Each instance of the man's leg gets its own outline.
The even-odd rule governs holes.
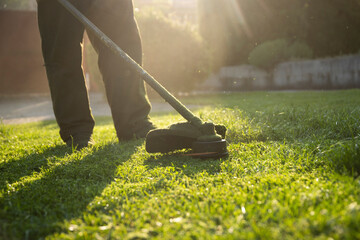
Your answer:
[[[144,137],[149,130],[154,128],[148,117],[151,107],[146,94],[144,83],[139,74],[129,69],[125,61],[112,52],[89,33],[90,38],[99,55],[99,67],[103,77],[108,101],[111,108],[114,124],[119,140],[127,140],[133,137]],[[89,12],[89,18],[107,35],[136,61],[142,65],[142,52],[141,41],[136,21],[135,20],[133,10],[133,5],[131,0],[123,0],[119,1],[113,0],[95,0]]]
[[[90,139],[94,126],[94,122],[89,105],[88,96],[81,65],[82,61],[82,51],[80,43],[82,42],[84,28],[76,19],[54,0],[49,0],[45,1],[40,1],[38,5],[38,16],[39,28],[42,41],[42,47],[46,70],[49,83],[55,116],[60,129],[61,138],[69,145],[73,140],[75,144],[86,142]]]

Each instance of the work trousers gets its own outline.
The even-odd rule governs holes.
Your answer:
[[[42,41],[42,48],[55,116],[60,129],[60,136],[66,142],[74,136],[91,136],[95,123],[91,111],[82,66],[82,45],[84,30],[83,25],[55,0],[40,0],[38,4],[38,20],[40,33]],[[119,139],[129,139],[136,132],[151,125],[148,116],[151,107],[146,94],[144,83],[139,74],[129,68],[125,61],[113,53],[88,31],[88,35],[91,42],[98,54],[98,65],[103,78],[108,102],[111,110],[115,128]],[[137,25],[134,17],[132,0],[72,0],[71,2],[133,59],[141,65],[142,61],[142,52],[141,41]]]

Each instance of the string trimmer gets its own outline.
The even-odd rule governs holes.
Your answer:
[[[128,63],[129,67],[140,74],[144,81],[148,84],[166,101],[181,115],[189,122],[179,123],[172,125],[167,129],[156,129],[149,132],[146,138],[146,150],[150,153],[166,153],[181,149],[192,148],[192,153],[187,155],[203,158],[218,158],[228,155],[225,138],[226,128],[221,125],[215,125],[211,123],[204,122],[196,116],[177,99],[170,93],[136,62],[118,46],[67,0],[57,0],[63,6],[76,18],[84,25],[86,29],[96,36],[99,40],[117,55],[123,59]]]

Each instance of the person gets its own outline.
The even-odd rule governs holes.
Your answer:
[[[85,29],[83,25],[55,0],[38,0],[38,21],[42,45],[42,50],[51,96],[55,117],[60,129],[60,135],[63,141],[69,146],[85,147],[93,143],[92,135],[95,122],[92,115],[82,67],[82,42]],[[94,36],[88,31],[88,36],[98,55],[98,65],[103,78],[108,102],[110,107],[115,128],[119,141],[145,137],[154,126],[150,120],[149,113],[151,108],[143,81],[138,73],[129,69],[125,61],[113,53]],[[132,0],[71,0],[69,1],[140,65],[142,64],[142,52],[141,39],[135,18]]]

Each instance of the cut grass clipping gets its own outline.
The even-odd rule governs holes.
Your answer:
[[[274,93],[261,92],[203,96],[183,99],[185,102],[204,105],[195,112],[205,120],[227,125],[230,158],[217,160],[202,160],[181,156],[181,153],[149,155],[144,149],[144,139],[118,143],[110,118],[98,118],[94,136],[96,143],[93,147],[74,152],[62,143],[58,135],[58,127],[54,121],[41,122],[21,125],[0,125],[0,239],[166,239],[360,239],[360,90],[349,91]],[[152,116],[159,128],[183,120],[178,115],[172,113]]]

